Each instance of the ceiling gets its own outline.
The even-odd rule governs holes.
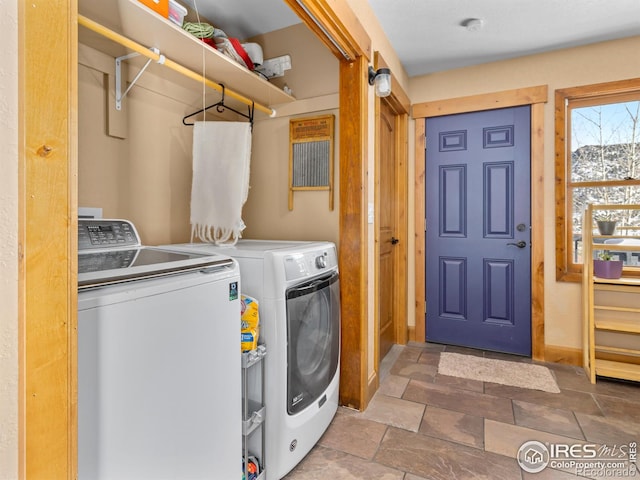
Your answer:
[[[631,36],[640,35],[640,0],[367,0],[396,52],[409,77],[478,64]],[[280,29],[301,22],[283,0],[183,0],[193,8],[195,1],[200,12],[228,35],[242,39]],[[473,18],[481,20],[479,29],[465,28],[465,21]],[[640,55],[630,61],[640,62]]]

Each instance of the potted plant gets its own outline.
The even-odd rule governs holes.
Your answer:
[[[608,214],[600,214],[596,219],[597,224],[600,235],[613,235],[617,224],[617,220]]]
[[[623,260],[614,260],[609,252],[606,250],[599,254],[599,259],[594,259],[594,274],[596,277],[608,279],[617,279],[621,277],[623,268]]]

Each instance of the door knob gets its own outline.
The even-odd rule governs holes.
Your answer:
[[[391,237],[391,244],[394,245],[398,243],[399,243],[399,239],[395,238],[396,237]]]
[[[512,245],[517,247],[521,249],[526,247],[526,242],[521,240],[522,241],[520,241],[516,243],[512,242],[506,244],[508,245]]]

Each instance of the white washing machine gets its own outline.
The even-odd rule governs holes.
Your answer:
[[[242,478],[241,360],[239,338],[240,304],[240,278],[237,262],[228,256],[179,252],[142,246],[133,224],[123,220],[79,220],[78,246],[78,479],[83,480],[134,479],[138,480]]]
[[[266,434],[265,457],[262,461],[268,480],[279,480],[298,464],[317,442],[331,422],[338,406],[340,347],[340,292],[336,248],[331,242],[309,242],[241,240],[232,248],[198,243],[165,246],[174,250],[219,253],[235,258],[239,263],[242,282],[242,293],[256,298],[259,303],[260,325],[260,343],[266,344],[265,371],[266,409],[265,428]]]

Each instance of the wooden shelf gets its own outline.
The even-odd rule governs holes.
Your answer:
[[[583,218],[584,249],[583,256],[586,260],[583,267],[583,310],[584,320],[583,365],[591,382],[595,383],[597,375],[636,381],[640,381],[640,364],[634,363],[640,355],[640,307],[637,300],[640,293],[640,279],[636,276],[629,276],[637,273],[638,267],[625,267],[622,278],[616,279],[606,279],[593,276],[593,251],[610,249],[630,251],[640,251],[640,245],[623,245],[611,244],[604,248],[602,243],[594,243],[593,238],[594,216],[600,210],[640,210],[640,205],[588,205]],[[601,340],[609,339],[608,343],[620,343],[617,345],[608,345],[596,344],[596,332],[603,336]],[[628,237],[616,235],[616,238],[639,238],[636,236]],[[618,335],[606,337],[610,331]]]
[[[623,379],[635,381],[640,381],[640,365],[621,362],[617,362],[608,360],[595,359],[595,371],[596,375]]]
[[[628,286],[636,287],[640,286],[640,278],[634,277],[626,277],[624,276],[618,279],[606,279],[593,276],[593,282],[599,286],[600,285]],[[635,248],[640,250],[640,246]]]
[[[637,251],[640,245],[627,244],[605,243],[593,243],[593,250],[601,251],[604,250],[627,251]],[[619,235],[617,236],[598,237],[601,238],[611,239],[613,238],[620,239],[631,238],[627,236],[621,236]],[[636,240],[639,238],[634,236],[632,239]]]
[[[619,347],[614,347],[606,345],[595,345],[595,351],[602,353],[612,353],[621,355],[630,356],[640,357],[640,350],[636,349],[623,348]]]
[[[594,305],[594,309],[599,310],[606,311],[619,312],[623,312],[640,313],[640,309],[639,308],[631,307],[622,307],[607,305]]]
[[[615,320],[595,319],[595,328],[599,330],[617,331],[627,333],[640,334],[640,322],[635,321]],[[640,312],[640,310],[636,309],[634,310]]]
[[[173,23],[148,8],[137,0],[79,0],[79,13],[132,40],[149,48],[154,47],[159,49],[161,54],[189,69],[202,74],[204,65],[204,76],[264,105],[271,106],[295,101],[295,98],[256,74],[202,42]],[[126,49],[84,28],[79,29],[79,42],[115,57],[128,53]],[[194,80],[184,77],[181,81],[189,88],[197,87]],[[181,77],[177,73],[173,77]]]

